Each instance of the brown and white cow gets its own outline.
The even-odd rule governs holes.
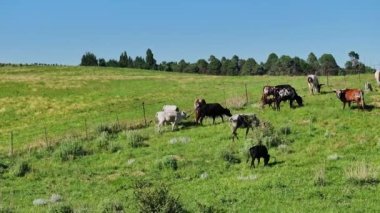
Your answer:
[[[336,95],[343,103],[343,109],[345,109],[345,106],[347,102],[349,107],[351,106],[351,102],[355,102],[358,106],[359,109],[359,105],[363,110],[365,106],[364,99],[364,94],[362,90],[358,89],[342,89],[338,90],[335,90],[336,94]]]

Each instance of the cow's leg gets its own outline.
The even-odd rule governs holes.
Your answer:
[[[204,117],[201,117],[200,120],[200,124],[203,125],[203,121]]]
[[[249,127],[247,127],[246,132],[245,138],[246,136],[246,139],[249,131]]]
[[[224,122],[223,115],[220,115],[222,122]]]
[[[252,158],[251,165],[251,169],[252,167],[255,168],[255,164],[254,166],[255,163],[254,162],[255,158],[253,156]]]
[[[345,109],[346,102],[343,102],[343,109]]]
[[[215,116],[211,117],[213,118],[213,124],[215,124]]]
[[[238,127],[234,127],[233,129],[232,136],[233,134],[232,139],[234,143],[234,141],[235,136],[237,140],[238,139],[237,132],[236,134],[237,128]]]
[[[348,102],[348,105],[350,109],[351,107],[351,102]]]

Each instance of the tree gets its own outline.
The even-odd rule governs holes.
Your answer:
[[[327,85],[329,85],[328,76],[331,75],[337,75],[339,72],[339,67],[336,62],[335,59],[332,54],[323,54],[319,59],[319,61],[322,71],[327,77]]]
[[[98,66],[98,61],[96,57],[93,53],[89,52],[86,52],[82,57],[80,66]]]
[[[156,59],[155,61],[154,56],[151,50],[151,49],[148,48],[146,52],[146,64],[148,69],[156,69]]]
[[[242,65],[241,75],[254,75],[258,74],[258,65],[256,61],[252,58],[248,58],[245,62],[243,66]]]
[[[126,51],[122,52],[119,58],[119,66],[122,67],[129,67],[129,59]]]
[[[189,66],[189,65],[183,58],[178,64],[178,71],[180,72],[184,72],[187,66]]]
[[[104,67],[106,66],[106,62],[104,58],[100,58],[98,61],[98,65]]]
[[[207,69],[208,65],[207,61],[203,59],[199,59],[197,62],[197,65],[199,73],[204,74],[208,73],[207,72]]]
[[[274,53],[271,53],[268,57],[267,61],[265,62],[264,67],[266,71],[269,75],[273,75],[276,74],[278,69],[277,68],[277,61],[279,60],[278,56]]]
[[[309,72],[307,73],[312,74],[317,74],[317,73],[320,69],[320,65],[318,60],[314,53],[312,52],[308,55],[307,62],[309,66]]]
[[[208,74],[219,75],[221,73],[220,69],[222,65],[220,61],[213,55],[211,55],[208,60],[209,61],[208,68]]]
[[[358,65],[359,61],[359,54],[353,51],[349,52],[348,54],[352,63],[352,66],[355,67]]]
[[[136,59],[135,57],[134,64],[133,62],[135,68],[144,69],[147,67],[146,63],[144,59],[145,58],[139,57],[141,56],[136,56]]]
[[[111,59],[107,61],[106,66],[109,67],[119,67],[119,65],[118,61],[114,59]]]

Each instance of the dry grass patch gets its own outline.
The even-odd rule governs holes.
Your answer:
[[[369,165],[364,162],[354,164],[345,170],[345,174],[349,181],[355,184],[363,185],[364,184],[377,184],[379,181],[377,177],[377,172],[375,168],[370,165]]]

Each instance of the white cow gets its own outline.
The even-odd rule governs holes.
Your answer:
[[[176,112],[174,111],[178,112],[179,110],[179,108],[175,105],[164,105],[162,109],[162,111],[169,112]]]
[[[160,127],[164,125],[164,124],[171,123],[172,125],[172,132],[174,129],[182,120],[187,118],[187,116],[185,112],[169,111],[161,111],[156,113],[156,117],[158,121],[158,131],[160,131]]]
[[[378,86],[380,87],[380,70],[377,70],[375,73],[375,78]]]
[[[325,84],[319,84],[319,83],[318,79],[316,75],[314,75],[312,74],[307,76],[307,80],[310,93],[312,94],[316,93],[320,93],[321,86]]]

